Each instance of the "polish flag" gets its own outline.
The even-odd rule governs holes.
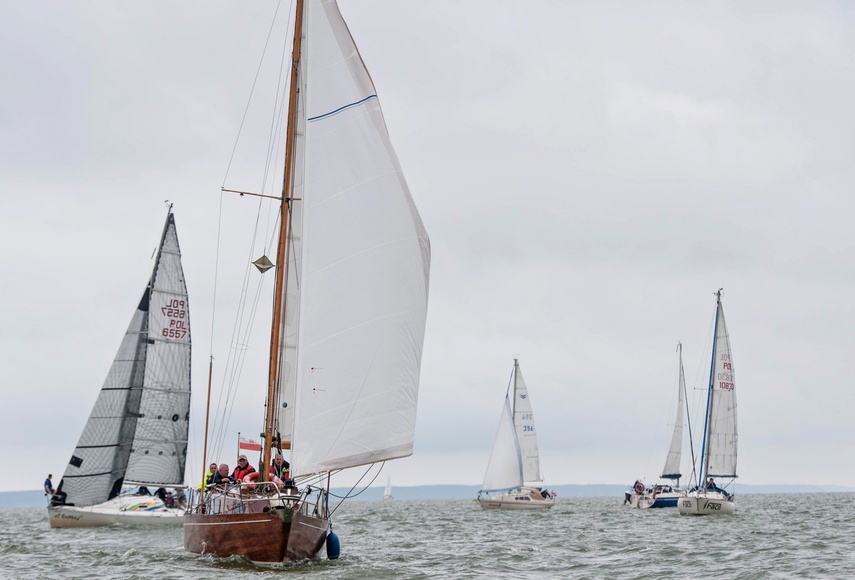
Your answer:
[[[239,450],[258,451],[262,451],[262,444],[252,439],[246,439],[240,436],[239,445]]]

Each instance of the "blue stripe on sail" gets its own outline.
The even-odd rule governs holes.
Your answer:
[[[376,94],[373,94],[359,101],[345,105],[333,111],[312,117],[308,118],[307,121],[310,122],[334,115],[346,109],[354,107],[359,105],[369,100],[378,98]]]

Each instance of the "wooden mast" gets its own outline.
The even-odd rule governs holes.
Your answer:
[[[295,18],[287,125],[285,162],[281,208],[281,223],[277,250],[276,273],[269,365],[269,378],[265,424],[263,455],[260,477],[262,481],[269,481],[269,467],[271,460],[271,447],[275,435],[274,428],[280,379],[278,375],[279,349],[283,314],[285,307],[285,297],[283,291],[283,284],[287,261],[287,226],[290,208],[297,117],[298,65],[300,60],[302,31],[303,0],[297,0]]]

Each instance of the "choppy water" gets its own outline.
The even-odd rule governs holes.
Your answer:
[[[473,500],[430,501],[346,502],[332,519],[342,543],[342,558],[337,561],[324,560],[262,569],[239,559],[218,560],[184,553],[182,530],[142,528],[50,529],[44,508],[13,508],[0,510],[0,578],[156,578],[160,579],[267,578],[289,575],[312,578],[431,578],[435,577],[576,578],[855,578],[855,493],[828,494],[744,495],[737,498],[737,515],[730,517],[680,517],[676,509],[634,510],[621,506],[621,498],[559,498],[556,507],[546,512],[482,511]]]

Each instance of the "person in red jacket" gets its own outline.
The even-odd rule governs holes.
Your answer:
[[[256,471],[249,463],[245,455],[240,455],[238,460],[238,464],[233,473],[232,472],[232,476],[236,482],[242,481],[245,476]]]

